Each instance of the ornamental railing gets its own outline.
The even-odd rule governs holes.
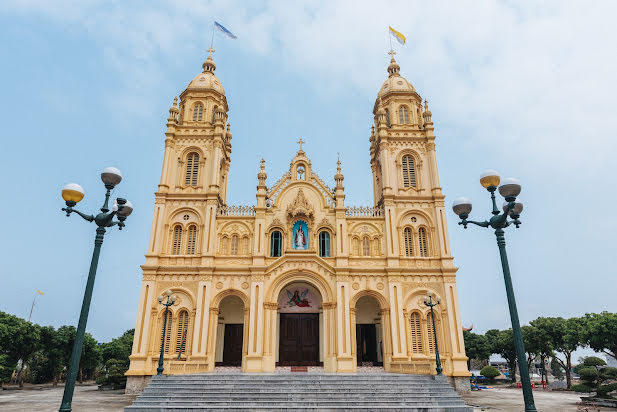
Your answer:
[[[351,206],[346,209],[346,216],[351,217],[384,217],[384,209],[379,207],[361,206]]]
[[[256,212],[254,206],[244,206],[226,205],[222,205],[217,210],[217,216],[244,216],[248,217],[255,216]]]

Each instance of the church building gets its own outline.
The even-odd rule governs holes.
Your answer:
[[[339,161],[333,174],[334,187],[316,173],[301,140],[285,174],[268,179],[265,159],[256,159],[256,205],[231,205],[226,201],[232,144],[225,90],[215,74],[216,67],[210,53],[201,71],[172,104],[166,126],[162,172],[155,199],[151,233],[145,261],[126,391],[138,393],[156,373],[161,347],[165,308],[157,299],[169,290],[177,298],[169,309],[163,346],[165,375],[210,372],[219,366],[238,367],[244,372],[269,372],[293,366],[323,368],[324,372],[353,373],[366,366],[379,367],[385,371],[412,374],[435,374],[436,360],[433,320],[423,298],[430,294],[441,303],[435,307],[435,333],[445,375],[457,383],[468,378],[454,266],[436,160],[434,128],[430,110],[410,82],[401,76],[392,51],[386,79],[377,92],[367,147],[371,157],[373,207],[345,205],[344,175]]]

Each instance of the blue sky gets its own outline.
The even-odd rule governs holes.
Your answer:
[[[93,246],[94,225],[62,213],[61,186],[78,181],[87,192],[80,209],[92,213],[101,206],[104,191],[98,175],[105,166],[117,166],[125,176],[114,195],[131,199],[136,207],[124,231],[112,230],[105,238],[87,330],[104,342],[134,326],[143,264],[162,159],[165,124],[171,102],[201,69],[215,19],[239,36],[235,41],[216,35],[214,59],[229,102],[233,145],[228,204],[254,204],[260,157],[265,157],[269,186],[286,171],[301,136],[307,142],[304,146],[316,172],[332,185],[338,151],[341,155],[348,205],[369,205],[372,199],[368,143],[375,95],[387,75],[388,24],[407,35],[407,45],[396,49],[401,72],[429,102],[436,128],[440,178],[448,203],[462,194],[474,200],[473,218],[488,217],[491,202],[477,181],[481,171],[491,168],[522,180],[525,206],[522,228],[507,230],[508,249],[522,323],[543,315],[575,316],[602,310],[617,311],[614,257],[617,222],[606,208],[617,202],[614,184],[617,120],[613,102],[617,91],[617,30],[613,23],[617,8],[614,2],[530,2],[387,2],[387,6],[372,2],[132,2],[26,1],[0,4],[0,64],[1,111],[4,115],[0,170],[6,178],[0,210],[4,218],[0,246],[0,277],[4,291],[0,310],[27,317],[36,288],[46,293],[37,299],[32,321],[51,325],[76,324]],[[496,242],[491,231],[478,228],[462,229],[448,209],[449,231],[456,264],[463,323],[481,331],[510,326]]]

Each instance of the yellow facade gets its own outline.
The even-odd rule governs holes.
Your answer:
[[[160,350],[164,308],[158,304],[157,297],[169,289],[178,297],[171,309],[165,346],[165,373],[176,374],[213,371],[215,365],[238,362],[244,372],[273,371],[278,364],[322,364],[325,372],[355,372],[359,362],[369,359],[387,371],[423,374],[434,374],[435,360],[430,314],[422,299],[430,291],[442,299],[436,311],[438,342],[445,376],[468,377],[456,283],[456,272],[449,244],[444,205],[435,156],[435,136],[430,112],[413,87],[399,72],[400,68],[392,56],[387,77],[376,98],[370,144],[374,207],[346,206],[340,161],[331,188],[313,170],[301,143],[288,171],[269,187],[263,158],[257,176],[256,206],[230,206],[226,201],[232,137],[227,118],[228,107],[223,87],[214,73],[215,65],[210,55],[199,73],[173,104],[168,119],[162,172],[155,203],[151,234],[145,262],[127,390],[138,391],[156,371]],[[306,309],[307,331],[294,332],[294,323]],[[294,333],[302,333],[305,347],[294,347]],[[291,323],[281,329],[282,318]],[[320,347],[307,348],[312,341]]]

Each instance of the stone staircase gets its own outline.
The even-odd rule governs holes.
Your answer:
[[[210,373],[206,374],[172,375],[154,376],[151,382],[131,406],[125,408],[125,412],[227,411],[239,410],[246,411],[390,411],[433,412],[472,412],[473,408],[466,406],[444,377],[386,373],[346,374],[302,373],[247,374],[237,373]]]

